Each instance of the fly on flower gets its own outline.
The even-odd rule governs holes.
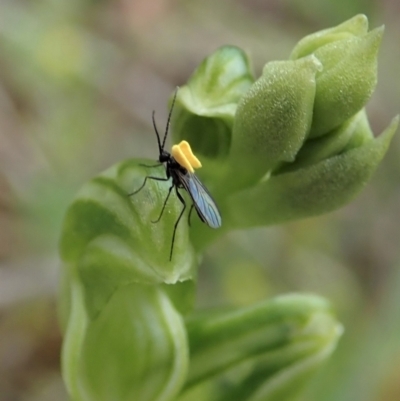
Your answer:
[[[177,197],[182,204],[183,207],[174,226],[170,252],[170,261],[172,258],[176,230],[186,208],[186,201],[178,189],[184,189],[189,193],[192,203],[189,215],[189,224],[191,213],[194,207],[200,219],[211,228],[219,228],[221,225],[221,217],[217,206],[210,193],[195,174],[193,170],[201,167],[201,163],[193,153],[188,142],[184,141],[172,147],[171,153],[167,152],[164,148],[169,129],[171,117],[177,94],[178,88],[175,92],[170,110],[162,143],[156,125],[154,116],[155,110],[152,114],[152,120],[157,139],[159,151],[158,165],[145,167],[156,167],[165,165],[166,178],[151,176],[146,176],[144,181],[140,188],[127,195],[132,197],[143,189],[148,179],[159,181],[168,181],[172,179],[170,187],[159,216],[153,223],[160,221],[171,193],[174,188]]]

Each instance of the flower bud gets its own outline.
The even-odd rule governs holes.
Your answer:
[[[336,27],[313,34],[301,40],[292,53],[291,58],[296,59],[312,53],[321,61],[323,68],[317,76],[317,86],[315,98],[313,121],[309,136],[314,137],[324,135],[340,125],[363,108],[373,92],[377,81],[377,56],[383,33],[383,27],[375,29],[367,34],[367,21],[365,16],[360,15]]]
[[[331,43],[316,51],[315,55],[324,64],[324,70],[317,78],[317,87],[312,128],[310,132],[310,138],[323,135],[341,124],[347,119],[363,108],[371,96],[375,88],[377,80],[377,55],[383,32],[383,28],[377,28],[365,36],[344,40],[338,43]]]
[[[186,389],[201,381],[216,378],[230,384],[225,386],[224,399],[237,400],[283,400],[290,394],[297,394],[298,390],[307,382],[308,378],[332,353],[343,330],[333,315],[331,308],[327,301],[319,297],[310,295],[292,294],[278,297],[237,311],[223,313],[191,320],[187,325],[191,352],[191,361]],[[227,373],[236,367],[240,372],[231,383]],[[220,383],[215,380],[215,388]]]

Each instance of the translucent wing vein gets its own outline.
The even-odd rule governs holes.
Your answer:
[[[221,218],[220,213],[216,204],[205,186],[201,182],[195,174],[188,172],[185,174],[179,173],[179,177],[182,184],[189,194],[191,196],[194,206],[200,217],[206,224],[212,228],[219,228],[221,225]]]

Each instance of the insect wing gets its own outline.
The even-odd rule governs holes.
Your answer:
[[[195,174],[188,172],[183,175],[180,171],[179,174],[180,181],[191,197],[194,205],[197,211],[201,218],[206,224],[212,228],[219,228],[221,225],[221,217],[219,211],[215,202],[212,198],[206,187],[204,186]]]

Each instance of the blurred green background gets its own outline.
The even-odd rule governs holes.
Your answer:
[[[167,100],[176,85],[182,85],[202,59],[222,44],[235,44],[249,53],[257,76],[267,61],[287,58],[296,42],[308,33],[335,25],[359,13],[366,13],[373,28],[385,23],[386,30],[380,54],[378,87],[367,108],[374,131],[378,134],[400,110],[400,2],[396,0],[247,0],[228,0],[221,2],[206,0],[175,1],[169,0],[0,0],[0,371],[0,401],[67,400],[59,369],[61,337],[57,323],[56,299],[59,265],[57,245],[63,213],[77,190],[87,180],[116,162],[129,157],[156,157],[157,150],[151,123],[151,111],[155,109],[161,126],[167,115]],[[336,353],[307,389],[302,401],[395,401],[400,399],[400,141],[397,134],[387,155],[372,181],[356,200],[338,212],[281,226],[232,233],[215,243],[205,256],[199,276],[198,306],[244,305],[279,294],[295,291],[314,292],[330,299],[346,329]]]

